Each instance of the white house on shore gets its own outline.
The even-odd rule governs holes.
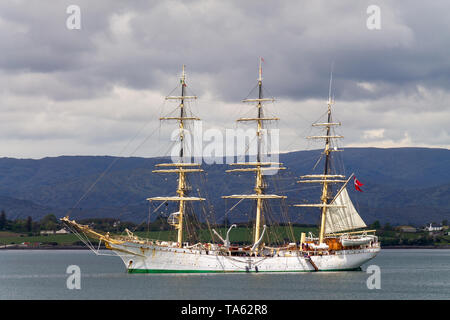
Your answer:
[[[48,234],[46,235],[51,234],[68,234],[71,232],[66,230],[67,229],[62,228],[62,229],[56,231],[52,230],[44,230],[40,231],[40,234],[43,235]]]
[[[425,227],[424,230],[429,232],[442,231],[444,227],[440,226],[433,225],[431,222],[430,225]]]
[[[63,228],[55,232],[55,234],[68,234],[71,232]]]
[[[401,226],[397,227],[397,231],[398,230],[401,232],[411,233],[415,233],[417,230],[417,229],[411,226]]]

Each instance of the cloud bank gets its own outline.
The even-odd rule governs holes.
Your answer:
[[[66,9],[73,1],[14,1],[0,4],[0,118],[0,145],[2,156],[28,158],[64,155],[119,155],[154,156],[167,154],[171,128],[159,123],[159,116],[172,110],[175,106],[163,100],[178,83],[182,63],[187,66],[188,90],[200,97],[193,107],[196,115],[203,119],[204,127],[235,128],[235,119],[244,114],[251,114],[253,106],[240,103],[256,85],[258,56],[264,57],[263,73],[265,93],[276,98],[278,102],[267,105],[268,111],[282,119],[279,123],[282,151],[321,147],[304,139],[311,131],[310,125],[326,111],[330,71],[333,64],[333,88],[335,119],[342,122],[341,132],[345,137],[344,146],[400,147],[417,146],[449,148],[450,44],[450,23],[446,15],[450,7],[447,1],[410,1],[406,2],[376,1],[381,11],[381,30],[369,30],[366,26],[368,1],[126,1],[76,1],[81,10],[81,30],[68,30]]]

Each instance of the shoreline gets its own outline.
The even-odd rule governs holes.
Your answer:
[[[29,247],[21,245],[1,245],[0,250],[91,250],[86,246],[69,245],[65,246],[49,246]],[[443,245],[439,246],[431,245],[426,246],[382,246],[381,249],[439,249],[450,249],[450,245]],[[107,250],[106,246],[100,246],[100,250]]]
[[[436,245],[420,246],[416,246],[412,245],[414,246],[382,246],[381,249],[450,249],[450,245],[442,245],[438,246]]]
[[[10,245],[8,246],[0,246],[0,250],[89,250],[91,249],[86,246],[78,246],[74,245],[62,246],[49,246],[29,247],[21,245]],[[100,246],[99,250],[100,249],[105,250],[108,249],[104,246]]]

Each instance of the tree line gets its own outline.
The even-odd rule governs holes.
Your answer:
[[[90,226],[93,229],[104,232],[117,233],[124,232],[126,228],[131,231],[162,231],[174,229],[167,223],[167,218],[160,215],[150,223],[146,222],[138,223],[127,221],[121,221],[115,218],[89,218],[77,220],[78,223]],[[33,220],[31,216],[23,219],[18,218],[11,220],[7,218],[6,212],[3,209],[0,214],[0,231],[9,231],[19,233],[27,233],[31,235],[36,235],[43,231],[57,231],[65,226],[54,214],[49,213],[39,220]],[[196,222],[196,227],[200,229],[211,227],[215,228],[228,227],[233,223],[228,220],[220,224],[213,225],[202,222]],[[237,223],[238,227],[252,227],[253,221]],[[294,223],[290,226],[311,227],[311,225]],[[280,222],[280,226],[285,225]]]
[[[22,233],[38,233],[42,230],[50,230],[54,231],[58,230],[61,226],[58,220],[54,214],[49,214],[45,216],[39,221],[34,221],[30,215],[24,219],[17,218],[13,220],[9,220],[5,211],[3,209],[0,214],[0,231],[8,231]]]

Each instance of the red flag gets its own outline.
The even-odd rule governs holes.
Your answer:
[[[357,177],[354,177],[354,183],[355,189],[361,192],[362,192],[364,191],[359,188],[362,186],[364,185],[355,178]]]

